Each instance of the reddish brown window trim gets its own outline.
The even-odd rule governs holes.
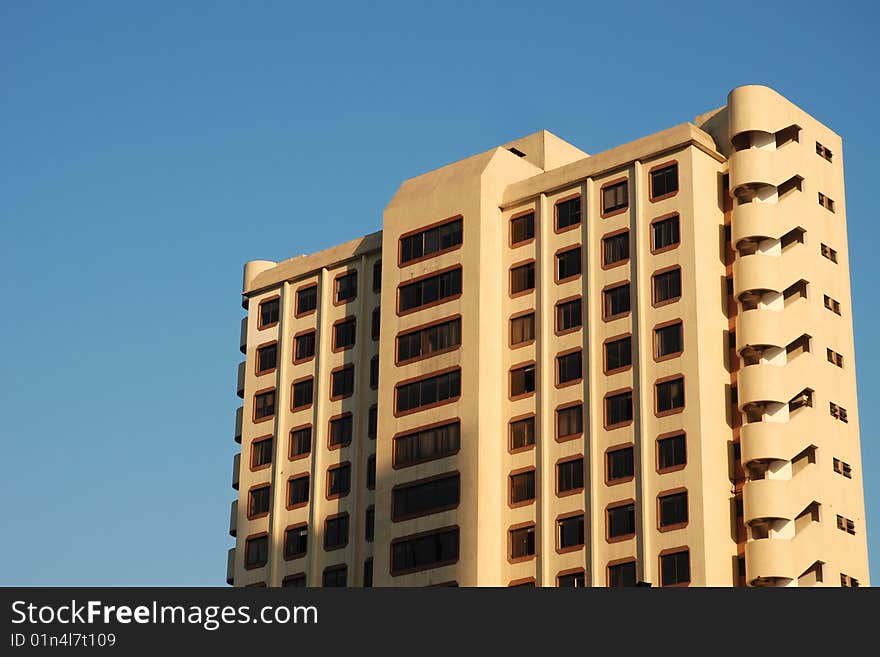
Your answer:
[[[278,340],[272,340],[260,344],[255,347],[254,358],[255,363],[254,370],[255,376],[261,376],[270,374],[276,371],[278,360],[280,356],[280,350],[278,350]],[[260,358],[259,353],[261,349],[275,344],[276,350],[276,366],[269,369],[263,370],[259,370],[260,362]]]
[[[557,443],[563,443],[582,438],[584,434],[585,414],[583,410],[583,401],[579,400],[572,402],[568,402],[557,405],[554,411],[554,438]],[[561,437],[559,434],[559,425],[558,418],[559,412],[576,407],[581,407],[581,431],[576,433]]]
[[[650,202],[656,202],[676,196],[681,188],[681,167],[678,159],[672,159],[651,167],[647,173],[647,177],[649,186],[649,198]],[[678,190],[659,196],[654,196],[653,192],[652,173],[671,166],[676,165],[676,172],[678,184]]]
[[[528,451],[534,449],[537,443],[537,435],[538,429],[536,421],[535,423],[535,440],[532,444],[521,447],[515,448],[512,447],[512,424],[525,420],[530,419],[536,420],[536,414],[531,412],[511,417],[508,422],[508,454],[515,454]]]
[[[461,343],[452,347],[442,350],[404,360],[399,360],[399,338],[420,331],[450,322],[463,319],[461,313],[457,313],[441,319],[435,320],[408,328],[397,333],[394,340],[395,365],[401,365],[413,363],[458,350],[461,346]]]
[[[302,572],[298,572],[300,573],[295,573],[285,576],[282,581],[282,587],[287,586],[288,582],[295,580],[300,580],[307,581],[306,573]]]
[[[246,516],[248,520],[256,520],[268,516],[272,506],[272,489],[271,482],[261,482],[252,485],[248,488],[246,502],[247,505],[246,510]],[[259,489],[263,489],[268,487],[269,491],[269,510],[262,513],[252,515],[250,512],[252,495],[254,490]]]
[[[606,565],[606,587],[611,587],[611,576],[610,572],[612,567],[630,563],[636,564],[637,569],[637,560],[633,557],[625,557],[608,561]],[[635,577],[638,581],[638,572]]]
[[[263,325],[261,324],[262,314],[262,306],[267,303],[273,301],[278,300],[279,304],[279,319],[282,313],[280,298],[280,294],[277,294],[270,297],[268,297],[260,301],[258,305],[257,316],[257,330],[263,330],[277,326],[279,322],[277,321]]]
[[[684,293],[684,279],[682,273],[681,274],[682,268],[680,265],[672,265],[654,271],[651,275],[651,288],[652,308],[658,308],[680,301],[683,297]],[[680,296],[661,301],[656,301],[655,294],[655,278],[660,275],[668,273],[675,270],[679,270],[680,285],[681,287]]]
[[[629,203],[630,183],[628,175],[625,175],[611,180],[602,184],[600,188],[599,199],[600,217],[603,219],[618,215],[629,211],[630,207]],[[604,209],[604,190],[609,187],[615,186],[623,182],[627,182],[627,204],[625,207],[607,212]]]
[[[325,480],[325,498],[328,500],[341,499],[349,495],[351,491],[351,462],[346,460],[330,466],[326,469]],[[344,494],[335,493],[331,495],[329,491],[330,481],[330,472],[336,470],[342,469],[348,465],[349,470],[349,491]]]
[[[522,563],[536,559],[540,542],[539,541],[538,530],[535,521],[527,521],[510,525],[507,530],[507,559],[510,564]],[[514,558],[512,556],[512,532],[521,529],[525,529],[529,527],[534,528],[535,538],[535,554]]]
[[[317,351],[317,340],[316,329],[309,329],[301,331],[294,334],[293,339],[292,359],[293,364],[300,364],[308,362],[314,359]],[[301,359],[296,359],[296,347],[297,339],[308,334],[315,334],[315,350],[311,356]]]
[[[583,574],[586,581],[586,573],[584,568],[580,567],[576,567],[563,570],[558,572],[556,576],[556,587],[559,588],[559,583],[561,578],[571,575]],[[582,545],[578,550],[583,548]],[[586,533],[586,526],[585,531]]]
[[[581,278],[584,270],[583,262],[584,252],[580,243],[575,243],[560,248],[555,251],[553,259],[554,271],[554,280],[556,284],[561,284]],[[579,251],[579,272],[565,277],[566,278],[559,278],[559,261],[558,259],[560,255],[575,250]]]
[[[610,284],[603,287],[600,295],[602,311],[602,318],[604,322],[610,322],[620,318],[626,317],[630,315],[632,311],[632,285],[630,279],[624,279]],[[605,316],[605,293],[609,290],[624,286],[629,286],[630,304],[630,309],[626,312]]]
[[[255,391],[253,395],[252,421],[254,424],[273,420],[278,411],[278,395],[274,386],[265,388]],[[270,391],[275,393],[275,398],[274,403],[275,411],[273,414],[258,418],[256,416],[256,398],[260,395]]]
[[[688,526],[691,514],[690,511],[690,496],[686,487],[678,487],[665,490],[659,492],[656,497],[656,515],[657,531],[662,532],[672,531],[684,528]],[[660,522],[661,518],[660,513],[660,500],[664,497],[682,493],[687,494],[687,500],[688,506],[687,510],[688,516],[688,520],[686,521],[665,526],[661,526]]]
[[[631,533],[614,537],[610,537],[610,532],[609,511],[614,509],[631,505],[635,507],[636,501],[629,497],[628,499],[615,501],[606,505],[604,514],[605,528],[605,539],[607,543],[616,543],[631,540],[635,537],[638,530],[638,513],[635,514],[636,531]],[[620,563],[630,560],[626,559]]]
[[[299,293],[313,287],[318,288],[318,283],[308,283],[298,287],[295,292],[295,318],[301,318],[316,313],[318,304],[316,301],[316,308],[307,311],[301,312],[299,308]],[[317,298],[317,288],[316,290],[316,300]]]
[[[533,465],[521,468],[515,469],[508,473],[507,484],[508,493],[507,498],[507,504],[510,509],[518,508],[531,505],[536,503],[538,495],[538,481],[536,469]],[[534,472],[535,497],[518,502],[513,502],[512,497],[512,478],[517,475],[528,473],[529,472]]]
[[[534,585],[536,581],[534,577],[524,577],[519,579],[510,580],[507,586],[512,587],[525,586],[530,584]]]
[[[653,360],[657,363],[679,357],[684,354],[685,340],[683,318],[677,318],[654,325],[652,332],[652,342]],[[682,328],[681,334],[682,336],[682,347],[680,351],[668,354],[658,358],[658,346],[657,331],[664,328],[677,324],[681,324]]]
[[[398,432],[392,438],[392,469],[397,470],[401,470],[430,462],[452,457],[458,454],[460,450],[460,435],[461,419],[458,415],[448,419],[419,426]],[[418,433],[449,425],[459,423],[459,448],[454,452],[440,456],[424,459],[403,465],[397,464],[396,455],[396,442],[398,438],[409,436]]]
[[[633,351],[632,341],[633,335],[631,331],[626,333],[620,334],[608,338],[603,341],[602,349],[603,367],[603,372],[605,375],[609,375],[628,371],[632,369],[632,349]],[[610,343],[622,340],[630,337],[631,342],[630,346],[631,352],[631,361],[630,365],[616,368],[614,369],[608,369],[607,362],[607,345]]]
[[[454,301],[461,297],[462,293],[455,294],[429,303],[405,310],[400,310],[400,291],[402,287],[458,269],[462,270],[461,276],[462,280],[462,290],[464,290],[464,277],[463,266],[459,263],[415,277],[400,282],[397,287],[396,295],[395,308],[397,316],[401,317],[430,308]]]
[[[343,306],[353,302],[357,299],[359,290],[356,290],[354,297],[340,301],[337,300],[338,292],[337,287],[339,279],[343,278],[352,274],[359,278],[360,278],[359,270],[355,267],[353,268],[346,268],[346,270],[339,273],[334,276],[333,282],[331,287],[332,301],[333,306]],[[361,282],[359,279],[357,282],[359,287]]]
[[[248,535],[245,540],[244,568],[247,570],[253,570],[265,567],[268,562],[268,558],[271,554],[271,550],[269,546],[267,546],[267,560],[261,563],[250,565],[248,565],[248,553],[251,541],[258,538],[267,537],[268,542],[268,531],[262,531]]]
[[[309,409],[313,406],[315,397],[315,392],[314,377],[310,375],[295,379],[291,382],[290,403],[290,408],[291,412],[298,412]],[[299,383],[302,383],[310,380],[312,381],[312,401],[307,405],[296,407],[293,406],[294,402],[294,386]]]
[[[255,453],[253,445],[267,440],[274,441],[274,436],[272,433],[256,437],[251,440],[251,446],[249,464],[249,468],[250,472],[257,472],[271,467],[272,463],[271,461],[259,466],[254,466],[254,457]],[[274,443],[273,441],[273,450],[274,448]]]
[[[508,385],[508,397],[509,401],[514,401],[534,396],[536,394],[538,385],[538,373],[536,360],[532,359],[511,365],[508,371],[507,383]],[[512,394],[512,379],[513,371],[528,367],[529,366],[534,366],[535,370],[535,390],[515,395]]]
[[[346,548],[351,541],[351,522],[350,515],[347,511],[327,515],[324,519],[323,524],[323,538],[322,545],[324,552],[331,552]],[[338,519],[344,517],[348,518],[348,531],[346,534],[346,538],[345,543],[328,548],[326,545],[327,531],[327,525],[329,521]]]
[[[583,319],[584,311],[582,295],[572,295],[574,296],[565,297],[556,301],[553,308],[554,316],[554,332],[556,336],[561,336],[583,330]],[[565,304],[576,300],[581,300],[581,324],[571,328],[560,330],[558,324],[558,306]]]
[[[451,398],[429,404],[405,411],[399,411],[397,401],[398,391],[399,387],[411,384],[423,380],[428,379],[457,370],[461,370],[461,366],[453,366],[400,381],[394,384],[394,409],[393,416],[397,418],[405,416],[446,405],[458,402],[461,397],[461,382],[459,395]]]
[[[580,384],[583,382],[585,364],[583,351],[581,347],[575,347],[557,353],[554,359],[555,373],[554,384],[556,389],[561,389]],[[579,352],[581,353],[581,373],[580,377],[571,380],[564,383],[560,383],[559,361],[560,358]]]
[[[462,248],[465,240],[465,233],[464,218],[462,214],[458,214],[442,220],[434,222],[406,232],[400,235],[397,240],[397,263],[399,269],[440,256],[444,254],[452,252]],[[461,219],[462,225],[462,240],[459,244],[402,263],[402,243],[404,239],[453,222]]]
[[[314,440],[314,431],[311,423],[298,425],[291,428],[288,433],[288,461],[295,461],[310,457],[312,449],[312,444]],[[310,447],[309,451],[295,456],[291,454],[292,450],[292,434],[295,432],[304,429],[310,429]]]
[[[586,205],[584,202],[582,191],[579,190],[562,197],[554,201],[553,216],[553,225],[554,233],[558,235],[562,233],[568,232],[582,226],[584,223]],[[575,198],[579,198],[581,202],[580,205],[580,220],[575,224],[561,228],[558,227],[558,206]]]
[[[657,567],[658,579],[658,586],[664,588],[684,588],[689,587],[693,580],[692,566],[692,562],[690,558],[690,551],[688,545],[683,545],[675,547],[664,549],[658,553]],[[688,582],[664,585],[662,581],[662,557],[687,551],[690,574],[691,576]]]
[[[605,271],[626,265],[630,262],[631,258],[632,245],[630,239],[630,255],[626,258],[609,264],[605,264],[605,240],[623,234],[629,235],[630,231],[629,227],[626,227],[603,234],[600,240],[600,268]],[[627,208],[621,211],[626,211],[629,209]]]
[[[408,488],[456,476],[461,480],[461,475],[460,471],[456,469],[431,476],[405,482],[396,485],[392,487],[391,500],[391,516],[392,522],[401,522],[418,518],[434,515],[456,509],[460,506],[461,500],[461,489],[459,489],[459,502],[441,507],[436,507],[426,511],[401,515],[396,515],[394,511],[394,493],[399,490]]]
[[[633,448],[633,465],[634,473],[637,469],[637,457],[634,442],[628,441],[629,442],[620,443],[610,446],[604,451],[603,459],[604,479],[606,486],[613,486],[630,482],[634,480],[634,475],[612,480],[609,476],[609,462],[608,457],[610,452],[612,452],[627,448]]]
[[[676,430],[657,435],[655,442],[655,471],[659,474],[663,474],[678,471],[683,469],[687,466],[688,460],[688,446],[687,435],[684,430]],[[685,463],[665,468],[660,468],[659,445],[659,441],[678,436],[685,436]]]
[[[304,471],[288,477],[285,487],[285,507],[288,511],[308,506],[311,500],[311,473],[308,471]],[[309,499],[303,502],[292,505],[289,503],[290,497],[290,486],[292,481],[298,479],[302,479],[305,478],[309,479]]]
[[[455,524],[397,537],[390,541],[389,550],[389,564],[390,572],[393,577],[440,568],[458,563],[461,552],[461,533],[459,525]],[[420,566],[398,570],[393,569],[394,546],[398,543],[412,540],[432,535],[448,532],[453,530],[457,532],[458,536],[458,550],[459,556],[453,559],[440,562],[431,563],[430,565]]]
[[[289,531],[304,528],[308,531],[308,522],[299,522],[293,524],[287,525],[282,532],[283,538],[284,536],[281,553],[285,561],[293,561],[304,557],[308,554],[308,549],[304,552],[291,555],[287,555],[286,544],[286,538]],[[284,577],[284,580],[292,579],[296,575]]]
[[[327,433],[327,447],[328,451],[335,451],[349,446],[353,439],[353,435],[349,437],[348,441],[337,445],[331,445],[330,441],[333,422],[348,417],[352,418],[352,435],[354,432],[354,423],[353,412],[347,411],[332,416],[328,418]]]
[[[578,494],[583,492],[586,484],[586,464],[584,456],[581,452],[558,459],[554,464],[555,492],[556,497],[560,498]],[[559,487],[559,478],[558,474],[560,464],[580,460],[582,464],[582,476],[583,486],[560,492]]]
[[[357,317],[354,315],[349,315],[347,316],[335,321],[332,326],[331,337],[331,353],[338,353],[352,349],[357,345]],[[336,347],[336,335],[338,326],[339,326],[348,322],[354,322],[355,343],[341,347]]]
[[[628,426],[632,424],[635,414],[635,398],[633,394],[633,419],[613,424],[608,424],[607,411],[607,398],[628,392],[632,394],[634,389],[631,387],[626,387],[606,392],[603,398],[603,425],[605,430],[611,430]]]
[[[685,374],[679,373],[656,379],[654,383],[654,415],[658,418],[664,417],[681,413],[685,410],[687,401]],[[681,407],[674,408],[666,411],[659,412],[659,403],[658,389],[661,384],[677,379],[682,379],[684,403]]]
[[[334,395],[332,390],[333,386],[332,383],[334,374],[349,369],[354,370],[354,363],[347,363],[332,369],[331,369],[329,378],[330,388],[330,401],[338,401],[353,396],[355,391],[356,380],[354,382],[351,392],[338,395]]]
[[[512,336],[511,325],[514,320],[531,315],[536,317],[536,309],[531,309],[515,313],[509,316],[508,321],[508,347],[511,349],[518,349],[535,344],[535,336],[530,340],[518,343],[512,343]],[[534,325],[535,333],[538,327]]]
[[[521,211],[510,216],[508,220],[508,242],[509,248],[518,248],[535,242],[537,231],[537,212],[533,207],[532,209]],[[530,214],[534,216],[533,221],[534,233],[531,238],[518,242],[513,242],[513,234],[512,225],[513,221]]]
[[[583,509],[564,513],[562,513],[556,516],[554,524],[555,535],[554,539],[556,554],[565,554],[579,551],[584,549],[587,539],[586,515]],[[584,542],[578,545],[572,546],[565,548],[560,548],[559,541],[558,523],[562,520],[579,516],[584,518]],[[583,568],[576,568],[569,571],[562,571],[566,574],[571,574],[574,572],[583,572]]]
[[[651,254],[655,255],[676,249],[681,245],[682,228],[681,221],[681,216],[679,212],[671,212],[658,216],[651,221],[649,229],[650,249]],[[654,245],[654,228],[656,224],[672,218],[677,216],[679,219],[679,241],[677,242],[655,250]]]
[[[508,286],[507,291],[509,299],[512,299],[535,293],[537,286],[537,275],[536,258],[531,258],[513,263],[508,269]],[[535,287],[525,289],[516,293],[512,292],[512,285],[513,271],[528,264],[535,265]]]

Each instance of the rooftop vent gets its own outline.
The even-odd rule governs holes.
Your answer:
[[[526,154],[516,148],[512,147],[511,147],[507,149],[512,153],[521,158],[526,156]]]

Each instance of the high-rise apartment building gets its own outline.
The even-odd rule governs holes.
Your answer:
[[[769,88],[745,85],[730,92],[727,105],[678,126],[592,156],[543,131],[405,181],[384,211],[383,230],[310,256],[245,265],[238,395],[245,401],[237,411],[233,484],[240,496],[232,505],[227,581],[237,586],[531,586],[858,586],[868,581],[841,145],[839,136]]]

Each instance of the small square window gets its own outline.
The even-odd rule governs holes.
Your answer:
[[[331,399],[337,399],[347,397],[352,395],[354,390],[354,365],[348,365],[331,373]]]
[[[356,335],[356,322],[355,318],[349,318],[333,325],[333,347],[334,351],[349,349],[355,345]]]
[[[301,558],[307,554],[308,534],[307,526],[301,526],[289,528],[285,531],[284,550],[284,555],[285,559],[290,559]],[[289,586],[286,582],[284,585]]]
[[[608,587],[632,587],[636,586],[636,565],[635,561],[629,561],[627,562],[613,565],[608,567]]]
[[[512,219],[510,223],[511,237],[511,245],[516,245],[525,242],[534,238],[535,234],[534,213],[529,213]]]
[[[658,414],[669,413],[684,408],[685,402],[684,380],[682,376],[674,379],[656,384],[656,406]]]
[[[658,497],[658,508],[659,526],[663,529],[676,527],[685,525],[688,521],[688,496],[686,491],[665,495]]]
[[[511,295],[519,294],[535,288],[535,263],[531,262],[520,266],[515,267],[510,270],[510,277]]]
[[[579,350],[574,352],[563,355],[557,356],[557,384],[561,386],[566,384],[573,383],[582,379],[582,352]]]
[[[311,377],[302,381],[297,382],[293,384],[292,405],[292,409],[295,410],[311,406],[313,402],[313,378]]]
[[[575,458],[557,463],[557,472],[556,489],[558,494],[564,494],[582,490],[584,486],[584,463],[583,458]]]
[[[678,190],[678,167],[676,163],[651,171],[650,176],[650,196],[651,200],[657,200],[675,194]]]
[[[611,236],[604,237],[602,241],[603,247],[603,265],[607,267],[627,261],[630,256],[629,235],[629,231],[625,231]]]
[[[603,214],[607,214],[621,210],[628,207],[628,181],[625,180],[620,182],[602,187],[602,198]]]
[[[251,468],[256,469],[267,465],[272,462],[273,450],[273,439],[271,437],[259,440],[255,440],[252,444],[251,459]]]
[[[274,416],[275,412],[275,391],[271,390],[255,394],[254,401],[254,417],[256,421]]]
[[[652,250],[656,252],[670,248],[679,244],[680,240],[680,224],[678,215],[673,216],[659,221],[655,221],[652,225]]]
[[[578,404],[561,408],[556,411],[556,432],[557,440],[565,440],[583,434],[583,406],[579,402]]]
[[[530,502],[535,500],[535,470],[530,470],[525,472],[510,475],[509,482],[510,505],[519,505]]]
[[[616,372],[632,366],[632,338],[628,336],[623,338],[610,341],[605,343],[605,369],[606,373]]]
[[[535,365],[531,364],[526,366],[510,370],[510,395],[513,397],[533,393],[536,388]]]
[[[581,514],[557,520],[557,546],[559,550],[567,550],[576,549],[584,545],[585,540],[584,521],[584,515]]]
[[[521,449],[535,444],[535,417],[529,417],[523,419],[510,422],[509,426],[510,448],[512,450]]]
[[[535,338],[535,313],[529,313],[529,314],[516,317],[510,319],[510,340],[511,346],[532,342]]]
[[[535,529],[535,525],[530,526],[509,531],[509,553],[511,559],[520,559],[534,556],[536,552]]]
[[[635,508],[633,503],[626,503],[626,504],[610,507],[606,510],[607,522],[607,530],[609,538],[618,538],[630,536],[635,534]]]
[[[661,586],[672,586],[690,583],[690,575],[689,550],[683,550],[673,553],[660,556],[661,582]]]
[[[567,331],[573,330],[581,326],[583,321],[582,306],[582,302],[581,297],[573,300],[558,303],[556,306],[556,331],[560,333]]]
[[[631,446],[611,450],[606,452],[606,478],[608,482],[615,482],[625,479],[631,479],[634,475],[634,448]]]
[[[658,438],[657,445],[658,470],[662,471],[683,466],[687,463],[686,442],[686,437],[684,433],[659,439]]]
[[[355,271],[338,277],[335,281],[336,303],[341,303],[350,301],[356,298],[357,292],[357,272]]]
[[[339,417],[331,419],[329,423],[329,447],[332,449],[346,446],[350,444],[352,440],[353,428],[353,417],[350,412]]]
[[[578,196],[567,200],[556,203],[556,229],[561,230],[581,223],[581,198]]]
[[[657,360],[668,358],[682,353],[683,349],[683,326],[681,322],[675,323],[660,327],[655,329],[655,356]]]
[[[607,320],[627,314],[631,310],[630,287],[629,283],[627,283],[604,290],[603,295],[603,318]]]
[[[610,395],[605,397],[605,423],[608,428],[619,426],[632,421],[633,415],[632,390]]]
[[[557,268],[557,281],[563,281],[580,275],[581,271],[581,247],[577,247],[556,254]]]
[[[349,517],[347,513],[336,516],[329,517],[325,520],[324,543],[324,549],[328,551],[342,548],[348,544],[349,538]]]
[[[254,568],[264,566],[268,560],[268,535],[264,535],[246,539],[245,558],[245,568]]]
[[[673,301],[681,297],[682,293],[681,284],[681,269],[677,268],[672,270],[654,275],[653,280],[654,303],[657,304]]]

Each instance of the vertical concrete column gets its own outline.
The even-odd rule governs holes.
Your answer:
[[[583,332],[582,344],[583,350],[583,424],[584,484],[583,502],[585,530],[584,551],[585,586],[594,586],[597,580],[594,576],[592,558],[595,551],[593,541],[598,540],[595,526],[601,516],[594,515],[592,507],[593,496],[592,491],[593,479],[591,465],[592,452],[591,443],[593,436],[591,418],[596,411],[591,402],[594,379],[602,371],[602,359],[594,359],[590,348],[591,322],[594,318],[589,301],[592,281],[601,264],[601,251],[595,248],[596,241],[590,237],[595,233],[593,226],[593,218],[599,210],[598,204],[590,206],[596,196],[595,183],[590,177],[582,185],[582,277],[581,292],[582,296]],[[555,322],[555,309],[551,308],[551,322]],[[553,470],[552,474],[554,483],[556,474]],[[555,488],[555,484],[551,484],[551,489]],[[594,253],[600,256],[593,258]]]
[[[355,311],[356,321],[356,333],[355,346],[351,353],[351,358],[355,366],[355,394],[353,398],[357,406],[352,409],[353,414],[352,461],[353,474],[352,478],[350,532],[349,543],[353,561],[351,565],[348,579],[349,585],[363,586],[363,570],[362,566],[365,556],[365,517],[367,493],[366,463],[370,445],[367,436],[367,422],[371,396],[368,392],[370,373],[370,317],[367,304],[368,280],[367,258],[364,254],[359,260],[357,299]]]
[[[553,233],[553,212],[546,195],[542,193],[538,201],[537,233],[536,256],[536,300],[537,316],[541,320],[536,329],[536,426],[537,440],[536,463],[536,586],[552,586],[554,582],[550,567],[555,549],[555,538],[552,515],[555,477],[552,444],[554,433],[554,370],[551,338],[554,334],[552,313],[546,309],[553,307],[554,266],[551,237]]]

